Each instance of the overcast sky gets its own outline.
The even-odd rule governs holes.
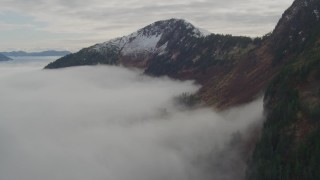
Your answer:
[[[182,18],[187,20],[196,25],[214,33],[255,36],[260,36],[273,30],[274,27],[285,9],[289,7],[293,0],[181,0],[128,0],[124,1],[112,0],[13,0],[0,0],[0,51],[18,50],[37,51],[51,49],[66,50],[75,51],[87,46],[102,42],[115,37],[126,35],[155,21],[171,18]]]

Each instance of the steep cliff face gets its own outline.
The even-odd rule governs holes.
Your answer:
[[[305,45],[312,36],[315,29],[320,20],[320,11],[317,0],[296,0],[288,10],[286,10],[275,29],[270,39],[272,45],[272,49],[276,54],[276,58],[274,59],[274,63],[279,63],[282,59],[295,54],[299,53],[305,49]]]
[[[318,12],[320,8],[320,2],[315,0],[296,0],[293,4],[284,14],[273,34],[270,39],[275,55],[273,62],[275,66],[282,64],[284,66],[271,82],[268,86],[265,96],[265,107],[267,114],[267,119],[264,126],[261,138],[256,147],[253,155],[251,159],[247,174],[247,179],[286,179],[290,180],[313,179],[320,179],[319,167],[320,161],[320,128],[319,124],[320,114],[320,20]]]

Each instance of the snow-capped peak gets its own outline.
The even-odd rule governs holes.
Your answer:
[[[127,56],[125,55],[138,54],[153,53],[157,52],[159,53],[163,52],[166,48],[168,42],[175,38],[182,38],[186,36],[199,38],[207,36],[212,33],[202,29],[197,28],[190,23],[182,19],[168,19],[170,20],[158,21],[153,23],[127,36],[119,38],[113,39],[104,43],[95,45],[92,50],[102,53],[111,48],[115,48],[119,50],[122,55]]]

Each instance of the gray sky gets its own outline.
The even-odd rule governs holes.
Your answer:
[[[182,18],[187,20],[196,25],[214,33],[255,36],[260,36],[272,31],[277,22],[286,8],[290,6],[293,0],[223,0],[161,0],[129,0],[123,1],[111,0],[16,0],[0,0],[0,51],[17,50],[37,51],[50,49],[67,50],[75,51],[87,46],[102,42],[115,37],[126,35],[155,21],[172,18]]]

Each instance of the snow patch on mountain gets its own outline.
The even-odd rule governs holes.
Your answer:
[[[142,34],[138,34],[131,42],[127,43],[126,44],[123,49],[122,52],[123,55],[127,55],[137,53],[151,52],[155,52],[157,49],[157,45],[161,37],[161,35],[146,36]]]
[[[128,36],[126,36],[108,41],[104,43],[95,45],[93,48],[96,52],[103,53],[106,49],[113,48],[119,49],[122,55],[127,55],[139,53],[151,53],[156,51],[157,49],[157,45],[161,37],[161,35],[156,35],[146,36],[137,32],[133,33]],[[162,46],[162,50],[166,48]]]

